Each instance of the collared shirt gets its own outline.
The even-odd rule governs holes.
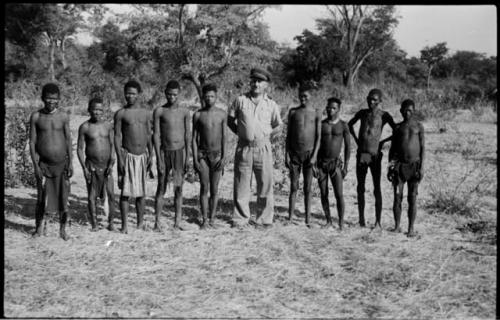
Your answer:
[[[233,103],[229,110],[228,115],[237,119],[237,134],[239,138],[249,141],[258,140],[269,138],[272,130],[283,123],[280,114],[280,106],[266,95],[265,94],[257,105],[250,98],[249,94],[244,94],[246,95],[239,96]]]

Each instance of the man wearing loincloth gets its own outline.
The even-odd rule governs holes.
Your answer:
[[[345,208],[343,194],[343,181],[348,171],[348,167],[350,156],[350,136],[347,124],[339,118],[341,104],[341,100],[335,97],[328,99],[326,108],[327,118],[321,122],[321,137],[317,163],[317,173],[321,196],[321,201],[327,222],[325,227],[333,227],[330,211],[328,196],[328,178],[330,178],[337,203],[339,222],[338,220],[339,229],[342,230],[343,226]],[[344,163],[340,157],[343,142],[344,146]]]
[[[389,158],[388,179],[392,182],[394,189],[394,200],[393,209],[395,221],[394,232],[401,232],[400,226],[401,210],[404,184],[407,183],[408,187],[408,216],[409,224],[407,236],[412,237],[416,235],[414,228],[414,224],[416,216],[416,203],[418,191],[418,184],[422,180],[423,176],[425,149],[424,129],[422,124],[414,119],[415,104],[412,100],[407,99],[402,102],[400,111],[403,117],[403,121],[397,125],[393,132],[391,147],[389,153]]]
[[[204,106],[193,115],[193,135],[192,139],[193,159],[194,168],[198,172],[200,179],[200,203],[203,220],[201,226],[202,229],[208,227],[215,227],[214,222],[218,199],[218,189],[219,181],[223,172],[226,155],[226,150],[225,145],[226,139],[227,115],[225,111],[219,108],[215,107],[217,96],[217,87],[213,84],[208,84],[202,87],[202,93],[204,101]],[[210,189],[210,201],[208,198],[208,192]]]
[[[313,174],[312,169],[315,164],[320,144],[321,112],[316,110],[310,103],[311,89],[308,85],[302,85],[298,91],[300,105],[290,110],[288,116],[288,120],[285,155],[285,165],[290,171],[289,215],[287,220],[291,221],[295,210],[296,199],[299,182],[300,172],[303,171],[303,185],[306,226],[311,227],[310,221],[311,197],[311,185]]]
[[[151,123],[152,119],[150,111],[142,107],[139,101],[139,96],[142,91],[139,83],[134,80],[130,80],[125,84],[124,89],[125,98],[127,103],[124,107],[116,112],[114,118],[114,140],[118,162],[118,186],[121,190],[120,203],[120,208],[122,223],[121,233],[128,233],[127,223],[127,219],[129,207],[129,198],[136,198],[137,222],[137,229],[145,229],[143,221],[146,190],[146,172],[150,169],[152,153],[151,136]]]
[[[163,198],[166,191],[167,181],[170,171],[172,171],[174,191],[175,215],[174,229],[181,230],[189,229],[188,225],[181,225],[183,197],[182,199],[182,191],[184,177],[187,167],[187,163],[189,155],[190,125],[191,116],[188,109],[180,106],[178,102],[178,97],[180,89],[179,83],[174,80],[170,80],[166,86],[165,93],[167,100],[166,104],[154,110],[153,116],[154,128],[154,146],[156,154],[158,174],[158,185],[155,197],[155,223],[154,230],[161,232],[162,230],[159,219],[162,211],[164,202]]]
[[[59,216],[60,228],[59,234],[62,239],[67,240],[71,237],[65,232],[69,217],[68,208],[68,198],[70,191],[70,183],[69,178],[73,175],[72,158],[72,145],[69,124],[69,118],[67,114],[59,110],[60,92],[57,84],[49,83],[42,87],[42,100],[44,104],[43,108],[32,113],[30,117],[30,154],[33,162],[37,186],[37,203],[35,215],[36,221],[36,229],[33,235],[35,237],[46,235],[46,222],[47,214],[57,212]]]
[[[373,179],[375,202],[375,212],[376,218],[375,227],[381,228],[382,198],[380,181],[381,175],[381,163],[383,155],[381,151],[382,144],[380,142],[382,131],[385,124],[389,124],[394,130],[395,124],[391,115],[387,112],[380,109],[380,104],[382,101],[382,92],[378,89],[371,89],[367,97],[368,108],[358,111],[348,123],[349,129],[358,147],[356,158],[357,193],[359,217],[359,224],[363,227],[366,225],[364,216],[365,200],[364,196],[366,175],[369,167]],[[357,137],[354,129],[354,124],[359,120],[360,122],[359,132]]]
[[[114,201],[114,181],[112,173],[112,169],[115,161],[113,125],[103,119],[105,109],[101,98],[94,98],[89,101],[88,110],[91,118],[80,125],[78,134],[77,155],[82,166],[87,186],[88,198],[88,215],[92,229],[90,231],[97,231],[97,198],[104,199],[107,195],[109,212],[108,219],[108,230],[114,231],[113,218],[115,208]]]

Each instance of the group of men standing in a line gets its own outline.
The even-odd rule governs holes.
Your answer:
[[[91,98],[88,107],[90,119],[79,126],[77,152],[87,184],[89,220],[93,231],[97,231],[96,199],[108,197],[109,211],[109,230],[113,230],[114,196],[114,183],[112,168],[117,159],[118,185],[121,191],[119,204],[122,224],[120,232],[128,233],[127,220],[130,198],[135,199],[138,228],[145,228],[144,217],[147,175],[152,176],[152,154],[156,155],[158,182],[155,198],[155,231],[162,231],[159,219],[164,206],[163,201],[170,172],[174,191],[175,219],[173,228],[182,230],[189,229],[189,225],[182,222],[182,188],[191,148],[194,167],[200,178],[201,229],[216,227],[215,219],[218,197],[218,187],[227,159],[226,141],[228,128],[238,136],[234,161],[233,226],[239,228],[271,228],[274,216],[272,136],[280,132],[282,123],[279,105],[265,94],[272,77],[268,71],[255,67],[250,74],[250,91],[236,99],[227,112],[215,107],[218,89],[213,83],[202,87],[202,107],[191,116],[188,109],[180,106],[178,100],[180,85],[176,80],[168,81],[165,91],[167,103],[151,112],[140,105],[139,98],[142,91],[139,83],[132,80],[124,85],[126,105],[115,113],[113,125],[103,119],[105,109],[101,98]],[[300,105],[289,110],[285,154],[285,163],[290,171],[289,221],[293,220],[299,177],[302,170],[304,181],[305,223],[310,226],[310,207],[312,176],[317,177],[320,187],[322,204],[328,227],[333,226],[328,198],[328,179],[332,183],[337,203],[339,229],[343,228],[344,218],[343,182],[348,170],[351,133],[358,147],[356,165],[359,223],[365,227],[364,210],[365,179],[369,168],[372,174],[374,186],[376,220],[375,227],[381,228],[382,195],[380,190],[382,147],[385,142],[392,140],[389,156],[390,162],[387,175],[394,187],[394,203],[395,231],[400,232],[401,203],[404,183],[408,182],[409,220],[408,236],[415,235],[416,198],[418,184],[423,176],[423,163],[425,150],[423,126],[413,118],[415,107],[413,100],[406,99],[400,106],[404,121],[396,125],[390,114],[380,109],[383,93],[377,89],[370,90],[367,98],[368,108],[361,110],[347,123],[339,119],[341,102],[336,96],[328,99],[326,106],[326,118],[322,120],[322,110],[316,110],[309,102],[313,89],[302,85],[299,89]],[[60,219],[60,237],[67,240],[69,180],[73,173],[71,139],[68,115],[57,111],[60,94],[58,86],[50,83],[42,88],[43,108],[32,113],[30,120],[30,151],[34,166],[38,192],[35,237],[46,233],[46,213],[58,212]],[[251,220],[250,202],[252,175],[257,182],[257,210],[255,219]],[[384,124],[389,124],[393,130],[393,136],[380,141]],[[354,130],[354,124],[360,120],[358,136]],[[341,158],[342,146],[344,150],[343,162]]]

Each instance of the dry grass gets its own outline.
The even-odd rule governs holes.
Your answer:
[[[282,179],[283,192],[276,192],[276,221],[274,229],[238,231],[230,228],[228,222],[232,207],[232,165],[228,166],[220,188],[221,197],[218,221],[222,226],[216,230],[176,232],[170,228],[173,222],[172,190],[168,189],[169,204],[160,221],[169,227],[161,234],[135,230],[135,210],[130,210],[128,235],[102,230],[91,234],[85,218],[86,193],[81,170],[76,161],[70,201],[72,224],[69,228],[73,238],[66,243],[57,237],[57,223],[55,217],[49,223],[49,236],[36,239],[29,237],[34,228],[34,208],[36,191],[32,189],[6,189],[5,212],[4,308],[6,317],[135,317],[264,318],[344,318],[468,318],[491,319],[495,317],[496,281],[496,195],[490,192],[496,189],[496,180],[486,190],[478,188],[478,211],[473,219],[460,215],[430,214],[424,207],[434,192],[431,186],[441,179],[441,187],[459,180],[467,160],[472,164],[482,163],[484,170],[494,170],[497,162],[484,159],[496,159],[496,127],[492,125],[467,123],[458,125],[461,133],[477,132],[476,139],[480,153],[465,159],[461,151],[436,151],[457,133],[429,132],[427,136],[428,155],[426,176],[419,189],[417,225],[418,238],[407,238],[403,233],[392,233],[387,230],[392,224],[392,188],[384,176],[382,183],[384,203],[382,223],[385,229],[377,231],[357,227],[356,188],[354,169],[349,173],[344,184],[346,207],[346,229],[341,233],[336,229],[321,229],[324,220],[319,197],[314,197],[312,207],[314,229],[304,227],[303,206],[300,190],[296,208],[301,212],[294,225],[284,225],[288,202],[285,170],[275,170],[275,177]],[[198,218],[198,183],[186,183],[184,189],[185,200],[184,219],[195,225]],[[366,222],[374,223],[373,186],[367,178],[366,204]],[[153,225],[152,205],[155,183],[150,179],[146,220],[148,227]],[[85,117],[75,117],[70,126],[75,130]],[[468,177],[474,185],[480,178],[479,173]],[[336,210],[332,202],[332,213],[336,218]],[[387,159],[382,162],[384,174]],[[403,226],[408,222],[403,213]],[[406,200],[403,205],[403,212],[407,210]],[[351,156],[351,169],[355,160]],[[116,217],[115,226],[120,226]]]

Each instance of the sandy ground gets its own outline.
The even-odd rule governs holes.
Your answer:
[[[217,230],[199,231],[199,184],[186,182],[184,186],[184,221],[193,226],[194,231],[172,231],[173,218],[172,189],[168,188],[166,209],[160,221],[166,227],[163,233],[135,229],[135,209],[129,213],[129,235],[105,230],[106,217],[101,217],[101,231],[92,234],[86,219],[86,191],[82,171],[76,156],[73,162],[75,173],[71,181],[70,209],[72,238],[66,242],[57,237],[58,225],[56,217],[51,217],[48,237],[33,239],[36,190],[25,188],[5,189],[4,285],[4,311],[6,317],[198,317],[202,318],[239,317],[303,318],[316,317],[460,318],[494,318],[496,290],[496,160],[496,124],[453,122],[447,132],[439,133],[432,122],[426,122],[427,154],[427,173],[419,189],[417,225],[418,237],[409,239],[402,233],[392,233],[392,187],[385,177],[387,158],[383,161],[383,230],[377,231],[358,227],[354,149],[352,154],[349,173],[344,184],[346,230],[319,228],[325,221],[317,191],[312,203],[313,229],[305,228],[302,196],[299,192],[297,219],[290,226],[284,222],[288,209],[288,182],[284,169],[275,170],[275,180],[280,182],[281,190],[275,190],[275,223],[273,229],[240,231],[230,228],[229,222],[232,209],[232,164],[228,166],[221,182]],[[445,215],[424,209],[436,190],[455,186],[466,171],[472,184],[485,172],[493,172],[494,176],[480,185],[475,199],[478,210],[473,216]],[[374,223],[373,184],[368,176],[366,191],[366,218],[369,225]],[[152,229],[155,181],[149,179],[146,222]],[[86,117],[73,116],[71,126],[76,150],[76,130]],[[402,222],[403,230],[407,228],[405,195]],[[121,222],[117,210],[113,224],[118,228]],[[332,215],[337,216],[331,191]]]

